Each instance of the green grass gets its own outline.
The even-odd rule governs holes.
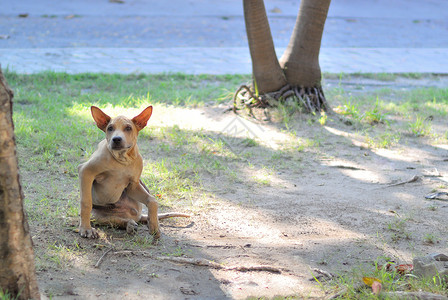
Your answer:
[[[431,134],[431,124],[425,119],[419,116],[417,116],[414,121],[409,123],[409,129],[411,134],[416,136],[419,137],[423,136],[427,136]]]
[[[378,149],[385,148],[389,148],[394,146],[398,144],[401,138],[401,134],[398,132],[394,132],[388,128],[389,129],[385,132],[376,134],[374,137],[370,137],[368,133],[366,133],[366,141],[370,148]]]
[[[3,300],[14,300],[19,298],[19,296],[13,296],[7,291],[3,291],[1,288],[0,290],[0,299]]]
[[[15,93],[14,119],[17,138],[19,145],[32,151],[32,155],[26,157],[27,162],[31,163],[35,169],[50,168],[57,169],[72,176],[76,176],[80,156],[89,157],[95,149],[98,141],[102,139],[102,132],[91,124],[89,108],[92,105],[114,109],[139,107],[148,103],[156,104],[161,103],[168,105],[200,106],[210,101],[217,103],[225,101],[222,97],[226,90],[230,89],[248,78],[240,76],[189,76],[180,74],[168,75],[111,75],[89,74],[74,75],[60,74],[50,72],[37,75],[20,76],[14,73],[6,72],[6,76]],[[181,137],[175,137],[176,132],[172,131],[173,138],[179,140],[175,143],[181,143]]]
[[[424,242],[427,244],[433,244],[437,243],[437,242],[439,239],[436,235],[432,234],[426,234],[424,237]]]
[[[367,102],[371,103],[371,100],[361,102],[359,99],[355,100],[351,98],[344,100],[343,104],[336,107],[336,112],[347,117],[352,118],[355,122],[362,123],[366,123],[372,125],[388,123],[387,117],[388,113],[384,108],[384,104],[382,100],[381,103],[378,95],[374,104],[369,107],[364,108],[364,111],[361,111],[360,105]]]
[[[424,291],[442,295],[446,295],[448,289],[448,285],[445,283],[436,284],[436,282],[440,282],[440,278],[437,276],[433,278],[418,278],[398,272],[395,267],[399,265],[386,257],[378,257],[370,267],[366,266],[354,268],[348,273],[335,279],[330,285],[333,288],[337,291],[346,291],[337,299],[396,299],[394,298],[385,297],[384,293],[391,292],[401,291],[405,292],[410,291]],[[382,287],[382,294],[378,295],[373,295],[371,288],[363,283],[363,277],[369,277],[378,279],[381,283]],[[390,267],[386,268],[389,263]]]
[[[409,219],[396,217],[397,218],[387,224],[387,230],[391,232],[392,233],[391,238],[392,242],[397,242],[400,240],[411,240],[412,236],[412,235],[406,228],[406,224],[408,220]]]
[[[371,125],[382,123],[388,123],[387,118],[387,112],[384,112],[384,109],[382,108],[382,104],[380,104],[379,99],[377,96],[374,106],[367,110],[361,115],[360,119],[364,121],[365,121]]]
[[[419,88],[402,91],[388,88],[378,89],[370,93],[352,94],[339,87],[328,92],[333,101],[336,113],[346,118],[346,122],[364,135],[366,143],[372,148],[389,148],[403,142],[403,138],[408,136],[427,139],[432,143],[444,143],[447,139],[448,133],[434,130],[433,121],[444,122],[448,111],[448,89],[440,88]],[[417,80],[420,76],[414,76]]]

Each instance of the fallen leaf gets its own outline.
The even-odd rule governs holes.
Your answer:
[[[373,294],[377,295],[380,294],[380,293],[382,289],[382,284],[380,282],[376,281],[375,280],[372,284],[372,290]]]
[[[404,275],[402,274],[407,274],[411,272],[412,270],[413,272],[413,265],[411,264],[403,264],[396,266],[396,269],[398,273]]]
[[[363,282],[367,285],[371,287],[374,282],[378,282],[381,283],[381,280],[378,279],[374,277],[363,277]]]

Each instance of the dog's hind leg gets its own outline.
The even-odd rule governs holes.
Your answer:
[[[105,225],[115,227],[117,227],[121,229],[126,229],[127,233],[132,235],[136,233],[138,228],[138,226],[137,222],[132,219],[120,217],[121,216],[111,215],[105,216],[102,212],[98,212],[98,209],[93,209],[92,211],[92,215],[94,219],[94,223],[100,225]]]
[[[92,215],[96,223],[100,225],[106,225],[115,226],[119,228],[124,229],[130,234],[136,234],[138,226],[137,222],[140,220],[141,212],[141,204],[131,199],[127,195],[125,190],[121,196],[120,200],[116,203],[105,206],[93,206]]]

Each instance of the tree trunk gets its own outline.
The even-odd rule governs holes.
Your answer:
[[[277,59],[266,13],[263,0],[243,0],[246,28],[252,61],[254,82],[253,88],[243,85],[234,93],[234,113],[241,108],[248,109],[250,115],[254,116],[252,108],[265,108],[278,105],[275,103],[295,101],[306,111],[314,114],[323,111],[330,111],[321,86],[321,72],[319,64],[319,56],[321,40],[328,11],[331,0],[302,0],[294,29],[288,46],[280,61]]]
[[[296,22],[288,47],[280,60],[280,64],[284,70],[288,83],[293,86],[308,88],[321,86],[321,72],[319,64],[319,55],[323,30],[331,0],[301,0],[300,7]]]
[[[283,72],[279,64],[276,54],[263,0],[243,0],[244,12],[246,28],[253,68],[253,75],[256,87],[258,90],[259,94],[276,91],[286,85],[286,80]]]
[[[34,256],[29,229],[23,206],[23,195],[19,179],[18,164],[16,154],[16,148],[12,117],[12,103],[13,93],[10,89],[0,69],[0,289],[14,298],[21,299],[40,299],[35,273]]]

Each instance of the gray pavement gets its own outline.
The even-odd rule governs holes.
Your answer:
[[[43,71],[49,71],[73,73],[95,72],[112,73],[147,73],[180,72],[188,74],[249,74],[251,70],[251,61],[247,48],[239,47],[200,48],[196,47],[188,47],[184,48],[49,48],[27,49],[0,49],[0,56],[3,63],[3,67],[15,72],[27,74]],[[352,73],[361,72],[365,73],[412,72],[448,74],[448,49],[444,48],[322,48],[320,56],[321,71],[333,73]],[[279,49],[280,53],[284,49]]]
[[[33,73],[48,70],[72,73],[88,72],[123,73],[145,72],[149,73],[172,72],[222,74],[251,73],[251,65],[244,24],[242,1],[238,0],[213,1],[209,0],[174,0],[170,1],[126,0],[122,3],[112,3],[107,1],[29,0],[0,0],[0,62],[3,67],[21,73]],[[321,67],[324,72],[340,73],[369,72],[422,72],[448,74],[448,0],[419,1],[415,0],[332,0],[323,38],[320,59]],[[300,1],[284,0],[265,0],[267,10],[278,55],[281,55],[288,42],[294,24]],[[18,16],[27,13],[27,18]]]

